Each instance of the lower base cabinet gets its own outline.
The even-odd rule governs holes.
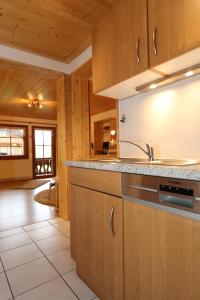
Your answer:
[[[133,202],[124,201],[124,278],[125,300],[200,300],[200,222],[195,221],[162,211],[137,204]]]
[[[77,264],[77,273],[97,295],[102,300],[200,300],[200,222],[196,221],[130,201],[122,199],[120,189],[121,178],[119,173],[86,170],[77,168],[70,171],[70,182],[69,186],[71,227],[71,254]]]
[[[82,187],[70,184],[71,237],[72,249],[72,256],[75,260],[77,264],[77,273],[94,291],[101,300],[122,300],[124,288],[123,285],[123,234],[122,211],[122,198],[95,191]]]

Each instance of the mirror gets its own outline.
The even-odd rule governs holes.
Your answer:
[[[90,91],[90,125],[91,147],[91,157],[102,156],[117,156],[117,152],[118,146],[117,147],[118,135],[118,128],[117,123],[118,125],[117,114],[117,100],[111,98],[94,95]]]
[[[94,155],[105,155],[116,156],[117,154],[117,150],[116,125],[116,118],[108,118],[110,119],[105,119],[98,121],[94,122],[94,142],[93,147]]]

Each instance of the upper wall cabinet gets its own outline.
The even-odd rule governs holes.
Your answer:
[[[153,67],[174,58],[191,50],[200,46],[200,0],[148,0],[148,15],[149,37],[149,49],[150,67]]]
[[[134,95],[138,93],[138,87],[161,78],[163,74],[170,74],[190,67],[199,63],[200,59],[200,0],[119,0],[116,6],[96,26],[93,33],[93,85],[94,93],[104,96],[121,99]],[[147,31],[149,36],[147,38]]]
[[[94,30],[93,37],[93,88],[94,94],[98,92],[113,86],[148,69],[148,56],[147,33],[147,0],[124,0],[118,2],[118,3],[109,14],[104,17],[97,25]]]

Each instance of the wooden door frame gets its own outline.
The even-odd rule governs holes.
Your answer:
[[[32,171],[33,179],[37,179],[48,178],[55,177],[56,175],[56,127],[52,127],[38,126],[32,126]],[[53,134],[52,153],[52,159],[53,169],[53,173],[52,175],[38,176],[35,175],[35,163],[34,165],[35,159],[35,144],[34,133],[35,129],[39,129],[43,130],[48,129],[52,130]]]

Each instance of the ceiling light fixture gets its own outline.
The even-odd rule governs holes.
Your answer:
[[[32,107],[36,107],[43,108],[43,106],[40,102],[40,100],[36,98],[37,99],[31,99],[29,103],[28,102],[28,107],[31,108]]]

